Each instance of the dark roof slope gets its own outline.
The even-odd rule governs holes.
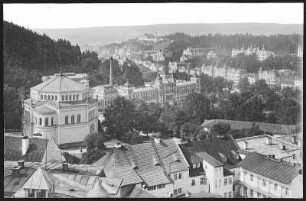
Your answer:
[[[279,182],[285,184],[289,184],[294,178],[298,176],[300,167],[289,165],[288,163],[282,162],[268,158],[264,155],[260,154],[256,152],[253,152],[246,156],[246,158],[239,163],[237,165],[241,167],[246,170],[250,171],[263,176]]]
[[[179,145],[182,150],[188,150],[189,153],[191,153],[195,154],[199,156],[198,153],[205,152],[209,155],[213,157],[217,161],[222,162],[227,168],[231,168],[235,166],[241,159],[236,159],[232,152],[233,151],[237,153],[239,149],[232,138],[217,138],[215,139],[207,139],[200,141],[193,141],[186,144],[183,144]],[[222,158],[219,153],[223,154],[227,159],[226,163]],[[187,157],[187,161],[189,160]]]
[[[22,137],[24,136],[18,136],[4,135],[4,160],[13,161],[17,161],[23,159],[26,161],[37,162],[41,162],[45,153],[46,148],[48,141],[48,140],[40,138],[29,138],[29,147],[27,152],[25,156],[22,156]]]

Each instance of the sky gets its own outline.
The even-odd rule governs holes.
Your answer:
[[[129,4],[119,3],[98,4],[93,4],[3,4],[3,19],[25,27],[31,29],[56,28],[75,28],[105,26],[121,26],[144,25],[156,24],[185,23],[243,23],[247,22],[268,23],[293,24],[303,24],[303,3],[224,3],[138,3]]]

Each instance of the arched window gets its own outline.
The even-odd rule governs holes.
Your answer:
[[[66,115],[65,118],[65,124],[68,124],[68,115]]]
[[[76,97],[77,101],[79,99],[79,95],[77,93]]]
[[[81,115],[79,113],[77,116],[77,123],[80,123],[81,121]]]
[[[42,125],[42,118],[40,116],[39,121],[39,125]]]
[[[93,133],[95,130],[95,125],[93,124],[91,124],[90,129],[90,133]]]
[[[54,100],[54,95],[52,95],[51,98],[51,100]]]
[[[48,99],[47,98],[47,95],[44,95],[44,100]]]
[[[62,101],[64,101],[64,95],[62,95]]]
[[[68,96],[67,94],[65,100],[68,100]]]
[[[55,95],[55,101],[57,101],[57,95]]]
[[[71,118],[71,124],[74,124],[74,115],[72,115]]]
[[[48,118],[45,118],[45,126],[48,126]]]
[[[69,100],[73,99],[72,98],[71,94],[70,96],[69,94]]]
[[[48,100],[50,100],[50,95],[48,95]]]
[[[54,118],[52,116],[51,121],[51,126],[55,125],[54,124]],[[56,96],[55,95],[55,97],[56,97]]]
[[[43,100],[43,95],[42,96],[41,94],[40,99]]]
[[[75,100],[75,94],[73,94],[73,100]]]

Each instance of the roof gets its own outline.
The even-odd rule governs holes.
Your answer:
[[[257,122],[241,121],[227,120],[221,119],[214,119],[210,120],[205,120],[202,126],[206,127],[210,127],[213,126],[213,125],[221,122],[230,124],[231,128],[232,129],[236,129],[240,130],[241,129],[247,129],[251,128],[253,124],[258,125],[260,129],[262,131],[274,134],[284,134],[293,133],[297,128],[297,126],[295,125],[276,124],[268,123]]]
[[[33,90],[35,90],[43,92],[64,92],[77,91],[81,91],[88,88],[85,86],[63,75],[57,75],[42,83],[31,88]]]
[[[142,188],[135,185],[134,187],[127,197],[130,198],[154,198],[154,196],[145,190],[142,189]]]
[[[245,159],[238,163],[238,166],[244,169],[249,171],[271,179],[275,181],[277,181],[284,184],[290,184],[292,180],[298,176],[300,168],[296,166],[290,165],[287,163],[267,158],[266,156],[255,152],[252,153],[248,155],[247,155]]]
[[[47,105],[43,105],[43,106],[35,108],[34,109],[35,112],[39,114],[46,115],[58,113],[53,109],[50,109],[52,108],[45,106]]]
[[[142,183],[143,182],[150,186],[169,183],[172,181],[170,177],[167,176],[170,171],[171,173],[181,171],[188,170],[188,165],[185,161],[183,156],[174,141],[172,140],[161,140],[160,145],[152,141],[145,143],[133,145],[122,145],[120,149],[115,149],[108,153],[95,163],[93,164],[103,166],[104,172],[107,177],[109,176],[117,178],[123,178],[123,185]]]
[[[290,157],[291,156],[297,152],[299,152],[300,148],[296,145],[285,140],[268,135],[257,135],[259,136],[248,137],[244,138],[236,139],[237,144],[243,149],[244,149],[244,145],[246,141],[247,143],[248,149],[245,151],[250,152],[257,152],[266,155],[275,155],[275,158],[279,159],[284,158]],[[292,160],[296,162],[301,162],[301,157],[299,157],[299,154],[296,154],[296,159]],[[270,145],[266,144],[266,140],[267,138],[271,138],[272,140],[272,144]],[[285,145],[285,150],[281,149],[281,145]]]
[[[99,179],[97,179],[94,184],[94,187],[88,192],[87,197],[92,198],[105,198],[109,197],[109,195],[107,191],[102,187],[101,182]]]
[[[26,161],[39,162],[41,162],[44,156],[48,140],[41,138],[28,138],[29,140],[29,147],[27,152],[24,157],[23,155],[22,157],[22,137],[24,136],[18,136],[6,135],[5,133],[4,138],[4,160],[13,161],[17,161],[23,159]]]
[[[205,192],[206,191],[202,191],[196,194],[191,194],[190,197],[186,197],[189,198],[221,198],[222,196],[218,194],[214,194]]]
[[[225,167],[230,168],[235,167],[235,165],[241,160],[236,158],[232,152],[238,152],[239,148],[236,144],[236,143],[231,137],[229,138],[225,137],[225,138],[206,139],[199,141],[193,141],[189,142],[186,144],[181,144],[179,145],[183,152],[184,153],[189,152],[189,155],[185,154],[187,161],[191,161],[191,158],[188,156],[194,154],[201,158],[206,160],[211,164],[215,166],[219,166],[221,164],[220,163],[225,165]],[[219,153],[223,154],[227,159],[227,161],[225,162]]]
[[[48,190],[52,189],[52,187],[55,183],[55,178],[40,167],[38,167],[38,168],[34,173],[23,186],[22,188],[31,189],[43,189]]]

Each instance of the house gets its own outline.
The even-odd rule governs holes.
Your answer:
[[[192,141],[187,143],[183,143],[179,145],[184,155],[190,166],[190,177],[192,177],[193,172],[204,172],[205,178],[208,185],[208,193],[217,194],[223,197],[233,197],[234,180],[236,165],[241,159],[238,153],[239,148],[236,144],[232,137],[226,138],[208,139],[200,141]]]
[[[237,182],[236,195],[241,197],[254,198],[303,198],[303,179],[302,170],[301,166],[297,166],[283,161],[275,158],[271,156],[266,156],[256,152],[253,152],[246,156],[247,157],[238,164],[239,168],[239,181]]]

